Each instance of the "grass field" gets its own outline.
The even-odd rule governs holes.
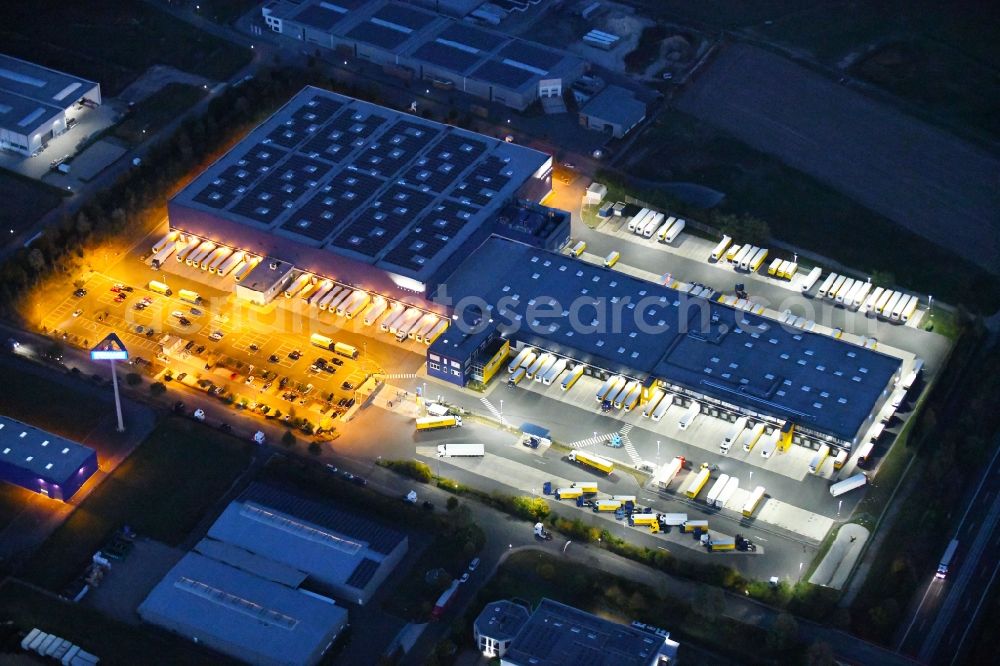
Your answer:
[[[672,111],[662,114],[655,126],[648,128],[644,143],[652,146],[630,170],[630,175],[654,181],[691,181],[726,193],[719,211],[753,215],[769,223],[774,236],[792,244],[817,251],[854,268],[868,272],[891,271],[899,285],[955,303],[963,303],[990,313],[1000,307],[1000,285],[997,278],[929,241],[904,230],[890,220],[871,211],[810,176],[784,165],[776,158],[757,151],[733,137],[684,113]]]
[[[152,136],[170,122],[196,104],[207,95],[207,91],[200,87],[179,83],[170,83],[138,104],[126,118],[114,128],[113,134],[133,145],[139,144],[148,136]]]
[[[0,585],[0,617],[11,620],[24,632],[36,627],[69,640],[102,659],[103,664],[232,664],[228,659],[201,649],[189,642],[172,638],[163,633],[114,621],[91,609],[54,598],[15,580],[8,579]]]
[[[251,52],[204,32],[142,0],[91,0],[77,3],[42,0],[28,3],[5,2],[0,10],[0,39],[5,53],[99,82],[104,96],[114,96],[150,66],[156,64],[168,65],[215,80],[224,80],[251,60]]]
[[[169,418],[158,426],[133,454],[83,502],[71,516],[43,545],[28,564],[24,573],[27,579],[49,589],[57,590],[71,580],[110,534],[126,523],[141,535],[176,546],[251,461],[252,444],[212,430],[186,419]]]
[[[15,234],[34,223],[42,216],[61,202],[62,194],[59,190],[35,180],[0,169],[0,201],[4,202],[0,210],[0,244],[6,244],[12,228]]]
[[[17,375],[17,382],[0,382],[0,414],[4,414],[70,439],[80,440],[92,432],[107,412],[111,402],[102,400],[90,392],[26,371],[24,365],[27,361],[2,357],[0,361],[0,373],[5,376]],[[60,396],[58,402],[52,399],[55,392]],[[66,409],[66,405],[73,405],[73,410]]]

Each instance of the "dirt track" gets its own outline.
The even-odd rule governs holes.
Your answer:
[[[680,109],[726,130],[757,149],[775,155],[789,165],[810,174],[900,224],[942,246],[954,250],[994,273],[1000,271],[1000,162],[975,147],[767,51],[745,45],[733,45],[722,52],[679,99]]]

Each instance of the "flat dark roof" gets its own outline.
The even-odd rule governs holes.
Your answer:
[[[776,321],[699,298],[619,272],[494,236],[469,256],[444,282],[452,304],[466,297],[481,298],[504,335],[606,369],[642,378],[654,377],[727,402],[849,440],[855,436],[901,364],[899,359],[821,334],[785,328]],[[458,332],[449,330],[447,339],[457,339]]]
[[[530,71],[523,69],[495,60],[487,60],[475,70],[472,75],[487,82],[514,90],[518,90],[536,79],[539,75]]]
[[[450,45],[441,43],[437,41],[430,41],[421,45],[414,51],[413,55],[431,64],[462,73],[468,72],[474,65],[480,61],[480,56]]]

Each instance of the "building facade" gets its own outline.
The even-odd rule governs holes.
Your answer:
[[[360,60],[381,66],[386,73],[408,80],[424,81],[427,85],[471,95],[522,111],[541,97],[560,93],[585,73],[586,63],[570,53],[473,25],[411,4],[387,0],[306,0],[302,2],[275,0],[261,7],[264,20],[271,30],[298,41],[334,51],[334,57]]]
[[[9,417],[0,416],[0,479],[56,500],[69,501],[84,484],[98,469],[97,452],[88,447],[41,430]]]
[[[31,156],[41,149],[52,138],[66,131],[68,127],[67,115],[76,104],[98,105],[102,102],[99,84],[6,55],[0,54],[0,148]]]

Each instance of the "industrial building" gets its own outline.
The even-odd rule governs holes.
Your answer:
[[[68,120],[67,115],[77,101],[92,105],[101,105],[101,93],[99,84],[6,55],[0,54],[0,149],[8,150],[31,156],[44,147],[51,138],[66,131]]]
[[[335,50],[338,56],[370,62],[383,67],[387,73],[409,80],[417,79],[435,87],[458,91],[522,111],[541,97],[558,96],[584,73],[587,64],[572,54],[495,31],[475,26],[413,5],[391,0],[274,0],[261,7],[264,20],[271,30],[304,43]]]
[[[400,563],[408,548],[408,537],[401,532],[360,517],[355,513],[333,507],[328,503],[304,498],[267,485],[253,483],[239,499],[231,503],[208,531],[209,539],[234,546],[256,556],[306,574],[311,588],[357,604],[365,604],[389,574]]]
[[[246,663],[266,665],[317,664],[348,623],[348,611],[321,595],[298,588],[294,578],[287,580],[287,573],[277,564],[244,556],[215,558],[191,551],[181,559],[156,586],[138,608],[139,615],[146,621]]]
[[[671,640],[668,633],[654,628],[622,625],[544,597],[530,615],[524,606],[508,601],[499,601],[488,604],[476,619],[474,625],[474,636],[481,653],[490,658],[500,658],[501,666],[573,666],[584,663],[596,666],[665,666],[676,663],[679,644]]]
[[[482,380],[483,369],[502,360],[505,341],[510,353],[529,345],[566,359],[569,367],[583,363],[586,373],[603,379],[616,374],[640,381],[646,388],[658,386],[675,395],[677,402],[699,401],[703,412],[734,421],[739,414],[761,419],[777,428],[792,424],[796,443],[816,447],[822,442],[850,449],[888,397],[902,367],[899,359],[822,334],[783,328],[778,322],[702,298],[690,297],[670,288],[560,254],[495,236],[470,255],[439,289],[436,301],[453,311],[453,325],[427,349],[427,374],[461,385],[472,379]]]
[[[93,449],[41,430],[6,416],[0,416],[0,479],[57,500],[68,501],[98,469],[97,454]]]
[[[197,237],[266,257],[239,285],[239,296],[264,303],[282,287],[292,267],[412,304],[428,307],[427,295],[463,259],[499,228],[544,247],[556,247],[569,236],[569,215],[533,206],[551,192],[552,157],[541,152],[312,87],[300,92],[168,202],[170,227]]]
[[[607,133],[616,138],[622,138],[645,119],[647,109],[645,103],[635,97],[633,92],[616,85],[609,85],[585,104],[579,111],[580,124],[586,128]]]

